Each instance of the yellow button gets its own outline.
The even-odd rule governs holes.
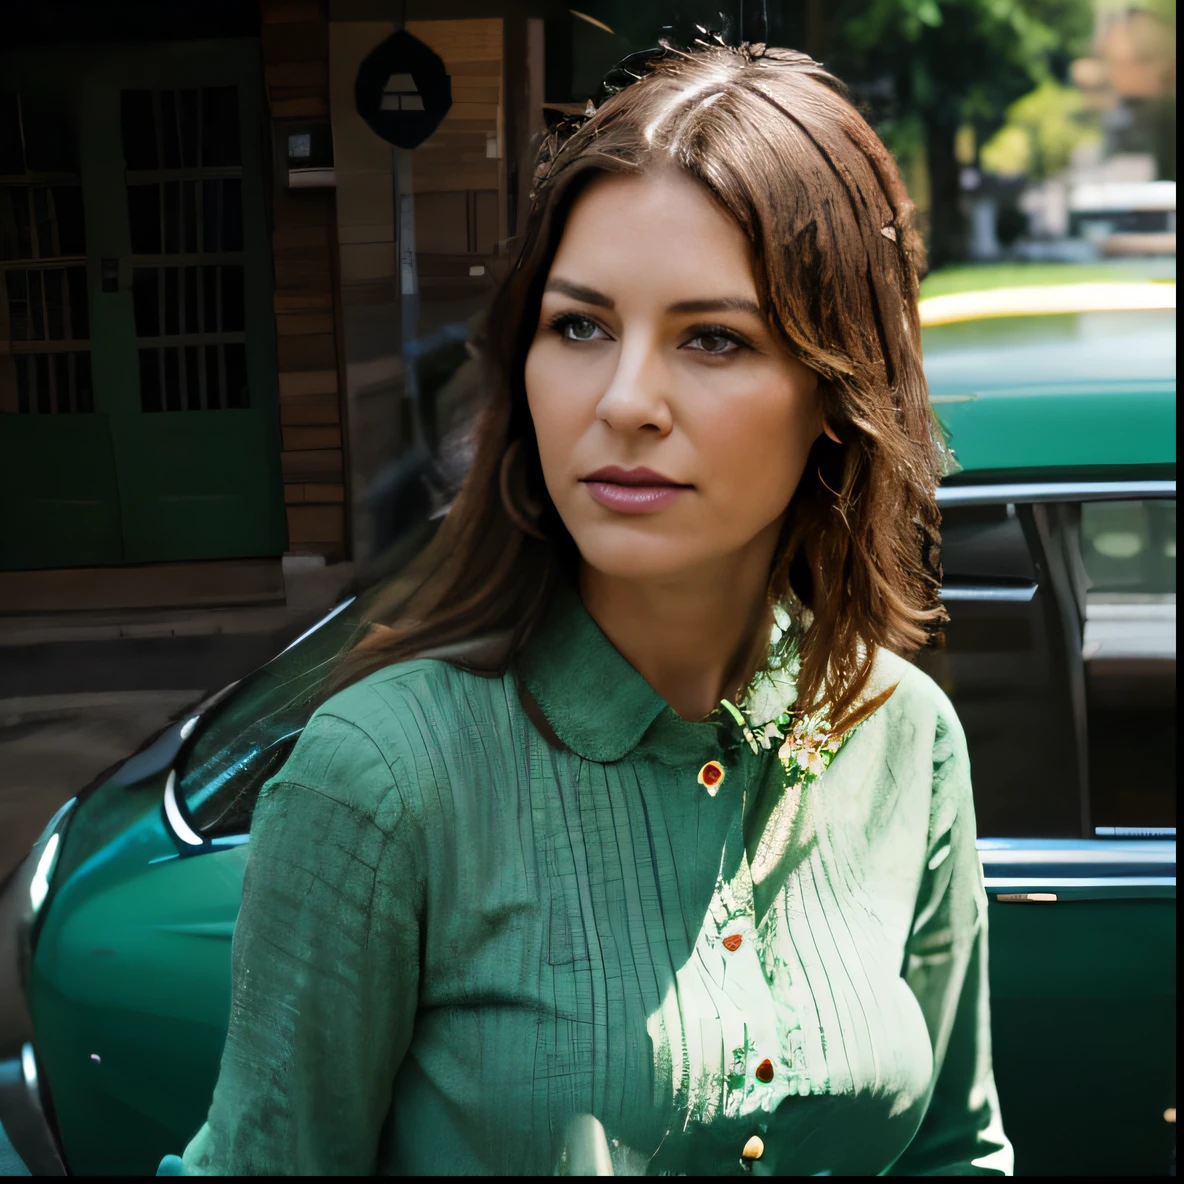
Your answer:
[[[764,1151],[764,1144],[762,1139],[758,1136],[754,1135],[746,1142],[742,1152],[742,1158],[746,1160],[755,1160],[760,1159]]]

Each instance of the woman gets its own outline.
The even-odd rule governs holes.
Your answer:
[[[542,156],[523,253],[496,300],[487,332],[491,390],[468,479],[416,577],[391,589],[377,628],[345,658],[336,687],[259,803],[235,951],[230,1032],[208,1121],[172,1169],[198,1173],[548,1174],[576,1170],[564,1138],[583,1115],[602,1123],[615,1174],[1011,1172],[991,1074],[986,967],[986,914],[964,738],[948,700],[906,660],[939,625],[934,491],[942,464],[921,369],[916,296],[920,248],[894,163],[832,77],[799,53],[719,46],[659,54],[643,77],[552,138]]]

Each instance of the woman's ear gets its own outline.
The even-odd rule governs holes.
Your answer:
[[[837,444],[843,443],[828,422],[824,418],[823,423],[823,432],[831,441]]]

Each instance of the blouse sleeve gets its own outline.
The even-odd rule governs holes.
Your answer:
[[[1003,1131],[992,1066],[987,953],[987,902],[979,856],[967,751],[963,732],[948,702],[938,722],[934,751],[934,780],[927,859],[906,959],[905,976],[924,1013],[933,1050],[934,1072],[930,1102],[917,1134],[889,1173],[895,1175],[1013,1174],[1013,1150]]]
[[[180,1157],[166,1156],[157,1174],[242,1175],[363,1175],[375,1172],[382,1128],[390,1107],[393,1082],[411,1036],[418,993],[422,875],[421,848],[387,762],[377,745],[356,724],[324,712],[313,717],[284,768],[264,789],[254,817],[241,907],[233,941],[231,1018],[218,1080],[206,1122]]]

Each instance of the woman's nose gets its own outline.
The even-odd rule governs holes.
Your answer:
[[[601,397],[596,409],[597,417],[616,431],[629,432],[649,429],[666,435],[674,425],[669,386],[670,374],[657,348],[649,343],[622,346],[610,384]]]

